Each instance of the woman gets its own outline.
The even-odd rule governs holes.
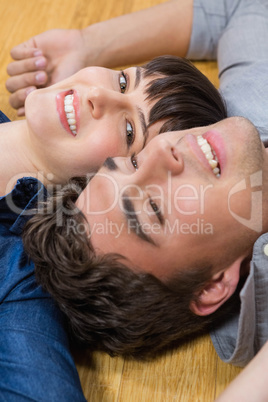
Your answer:
[[[63,183],[74,176],[96,172],[107,157],[119,155],[125,156],[138,153],[151,138],[161,132],[211,124],[225,117],[226,113],[223,102],[218,92],[205,76],[186,60],[170,56],[155,59],[141,68],[130,68],[123,71],[116,71],[98,67],[91,67],[81,70],[73,76],[50,87],[37,90],[28,95],[25,106],[26,119],[0,126],[0,143],[3,156],[0,164],[1,178],[0,194],[3,195],[12,189],[18,178],[25,176],[35,176],[45,185]]]

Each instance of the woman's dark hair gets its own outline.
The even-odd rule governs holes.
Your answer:
[[[111,355],[123,355],[141,358],[153,356],[167,346],[190,335],[201,331],[223,314],[222,308],[211,316],[199,317],[192,313],[189,308],[190,302],[211,276],[211,267],[198,267],[180,271],[165,284],[149,273],[136,273],[125,265],[123,257],[112,253],[100,255],[96,254],[86,233],[87,224],[82,214],[76,207],[74,203],[81,190],[80,185],[71,182],[56,196],[51,198],[41,209],[40,204],[37,213],[26,225],[23,238],[26,252],[34,262],[37,282],[50,294],[67,317],[71,334],[77,340],[88,347],[105,351]]]
[[[147,100],[156,101],[151,110],[149,116],[149,126],[158,121],[163,120],[163,124],[160,130],[160,133],[169,131],[182,130],[213,124],[227,117],[226,107],[220,94],[207,77],[198,70],[189,60],[173,56],[162,56],[154,59],[143,66],[143,78],[157,76],[147,85]]]

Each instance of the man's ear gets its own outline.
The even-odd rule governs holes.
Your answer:
[[[235,290],[239,281],[240,275],[240,269],[243,258],[239,258],[232,264],[228,267],[214,275],[211,279],[202,290],[198,294],[196,299],[190,303],[190,307],[191,311],[198,315],[203,316],[208,315],[214,312],[225,302],[231,297]]]

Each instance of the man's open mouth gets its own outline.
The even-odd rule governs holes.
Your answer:
[[[201,134],[197,138],[197,142],[206,158],[212,170],[216,177],[220,177],[221,175],[221,170],[217,156],[215,151],[214,150],[210,145],[205,138],[203,138]]]
[[[208,162],[211,167],[212,171],[215,175],[218,179],[219,178],[221,174],[219,162],[216,154],[214,150],[210,145],[206,139],[204,139],[200,134],[197,138],[197,142],[205,156],[208,161]]]

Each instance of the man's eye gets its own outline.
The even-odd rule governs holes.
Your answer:
[[[154,212],[159,212],[159,209],[156,203],[150,198],[149,201],[150,205],[152,208]]]
[[[127,121],[126,126],[126,132],[127,142],[127,146],[129,147],[133,144],[135,137],[134,131],[132,126],[130,122]]]
[[[123,71],[122,70],[119,78],[119,84],[121,93],[125,93],[127,86],[127,78]]]
[[[160,209],[157,204],[153,201],[151,197],[149,199],[149,203],[153,211],[157,217],[159,221],[160,224],[162,225],[164,221],[164,218]]]
[[[138,166],[137,159],[135,154],[134,153],[131,157],[131,162],[133,166],[135,169],[136,170],[138,170]]]

